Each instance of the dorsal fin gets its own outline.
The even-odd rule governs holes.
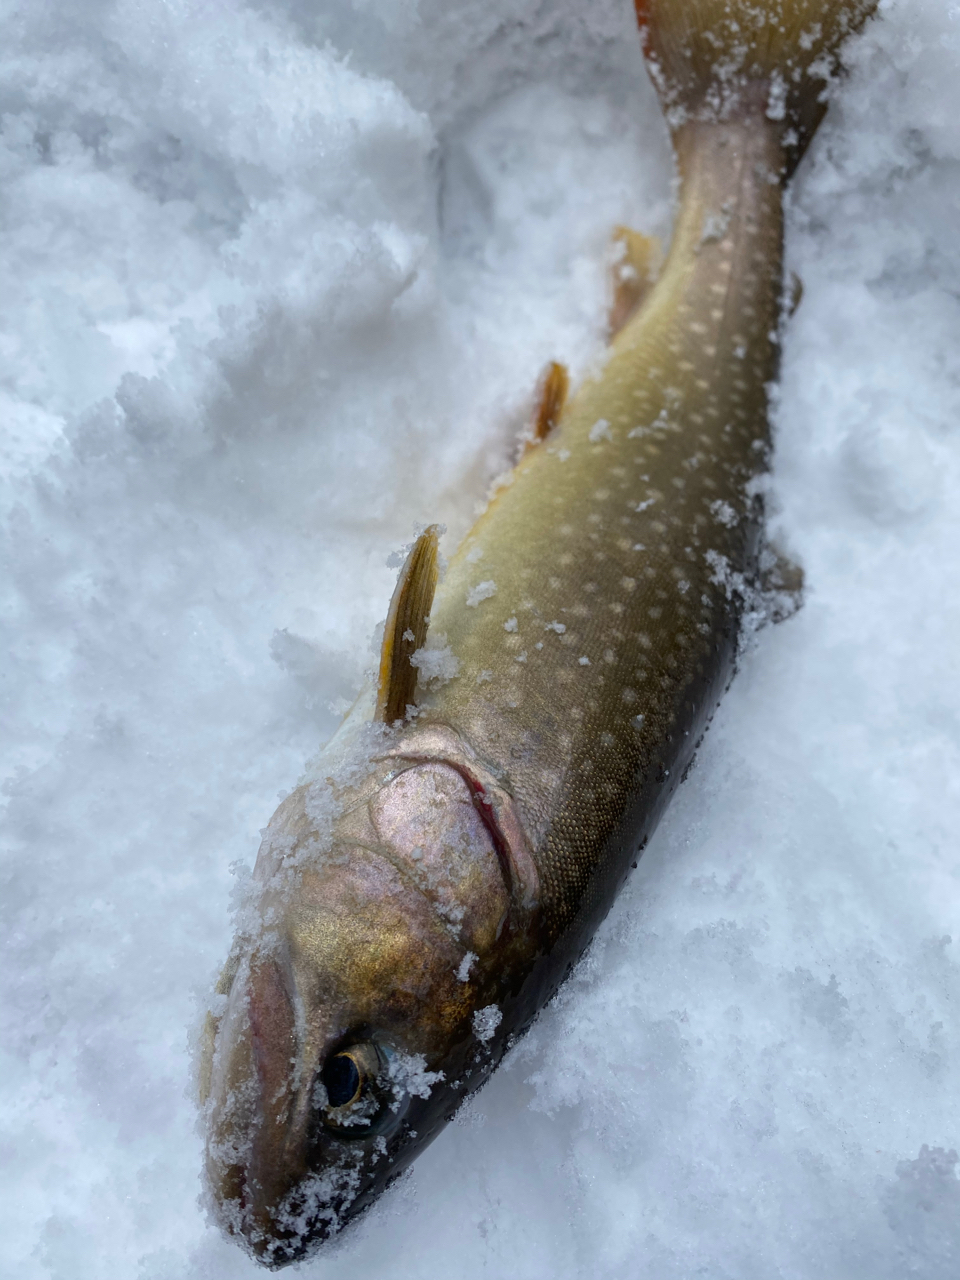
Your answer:
[[[385,625],[379,673],[376,719],[391,724],[405,716],[407,706],[413,702],[419,672],[409,662],[412,656],[424,643],[438,577],[438,526],[432,524],[416,540],[401,571],[391,602]]]
[[[558,422],[565,406],[569,387],[569,375],[565,364],[554,361],[547,364],[538,381],[534,411],[528,427],[521,437],[523,441],[523,453],[527,452],[544,439]]]
[[[661,246],[658,238],[646,236],[624,226],[617,226],[613,233],[613,240],[619,255],[613,269],[613,301],[608,319],[610,338],[615,337],[635,312],[656,278],[661,256]]]

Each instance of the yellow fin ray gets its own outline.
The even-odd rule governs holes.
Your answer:
[[[374,718],[390,725],[405,716],[407,706],[414,702],[418,673],[410,660],[415,652],[422,647],[426,638],[429,616],[438,579],[438,526],[432,524],[419,537],[413,546],[401,571],[391,602],[385,626],[379,671],[377,705]]]

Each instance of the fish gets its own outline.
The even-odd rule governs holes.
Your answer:
[[[548,366],[520,459],[441,574],[437,526],[423,530],[402,568],[386,621],[378,676],[266,828],[229,956],[207,1014],[199,1073],[208,1202],[217,1221],[260,1263],[275,1269],[305,1257],[372,1205],[484,1082],[575,966],[666,809],[734,672],[743,635],[757,617],[770,555],[763,536],[764,495],[771,457],[770,398],[776,380],[783,309],[783,191],[826,111],[826,90],[845,40],[872,14],[874,0],[635,0],[643,52],[671,132],[681,184],[670,252],[654,282],[652,243],[626,228],[617,233],[618,268],[612,339],[603,366],[571,395],[564,366]]]

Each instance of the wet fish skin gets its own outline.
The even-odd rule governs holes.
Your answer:
[[[208,1181],[215,1212],[261,1262],[276,1267],[295,1260],[366,1207],[443,1126],[466,1095],[478,1087],[574,965],[665,808],[733,671],[749,583],[756,578],[762,526],[762,481],[769,459],[768,388],[777,375],[782,259],[782,184],[820,118],[815,81],[791,80],[779,100],[775,89],[812,21],[828,53],[871,6],[838,0],[785,0],[768,8],[790,18],[782,62],[748,65],[720,108],[695,95],[716,87],[701,28],[714,17],[714,37],[732,17],[752,22],[746,0],[652,0],[638,5],[661,93],[670,112],[682,186],[674,239],[661,278],[614,341],[601,374],[580,389],[545,442],[529,451],[452,560],[431,609],[430,636],[443,636],[460,665],[457,677],[419,690],[417,715],[393,728],[365,721],[373,707],[358,707],[308,779],[278,809],[263,840],[251,896],[210,1023],[204,1073]],[[337,1104],[357,1077],[358,1101]],[[804,57],[822,54],[814,38]]]

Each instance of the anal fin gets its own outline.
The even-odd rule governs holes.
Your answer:
[[[802,300],[804,292],[804,286],[801,277],[795,272],[791,272],[789,288],[786,292],[786,299],[785,312],[788,319],[794,316]]]
[[[377,703],[375,718],[390,725],[405,716],[407,706],[413,703],[419,671],[409,661],[413,655],[425,642],[429,618],[438,579],[438,527],[432,524],[419,537],[413,546],[401,571],[390,605],[385,626],[379,671]]]
[[[662,252],[660,241],[655,237],[649,237],[624,226],[617,226],[612,236],[616,255],[613,271],[613,300],[608,319],[609,332],[611,339],[620,331],[632,316],[655,281],[659,269]]]
[[[803,605],[805,578],[803,568],[773,541],[766,541],[759,556],[759,587],[764,600],[765,611],[769,620],[778,623],[792,617]]]

